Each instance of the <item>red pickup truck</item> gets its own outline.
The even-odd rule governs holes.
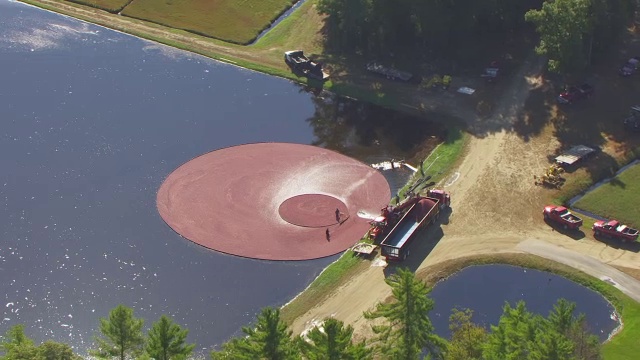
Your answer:
[[[608,221],[599,221],[595,222],[592,228],[596,236],[600,235],[604,235],[624,241],[628,241],[632,242],[637,240],[639,232],[635,229],[633,229],[625,225],[622,225],[619,221],[615,220]]]
[[[570,212],[566,207],[549,205],[544,208],[543,214],[545,219],[555,222],[562,226],[563,229],[576,229],[582,225],[583,223],[582,219],[575,215]]]
[[[583,84],[579,86],[572,86],[568,87],[565,91],[561,92],[557,98],[557,101],[561,104],[571,104],[579,100],[589,98],[593,95],[594,91],[593,87],[588,84]]]

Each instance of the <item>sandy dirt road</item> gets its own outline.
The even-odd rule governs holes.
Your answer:
[[[426,238],[412,244],[411,256],[405,264],[415,271],[449,260],[468,256],[501,253],[530,253],[575,267],[601,279],[608,278],[634,299],[640,299],[640,282],[609,265],[636,269],[640,268],[640,257],[637,253],[609,247],[587,235],[577,240],[556,231],[542,220],[543,189],[534,185],[533,176],[539,174],[549,165],[544,155],[556,148],[558,144],[547,128],[540,136],[525,140],[510,130],[521,111],[530,90],[539,85],[536,75],[541,67],[541,62],[532,56],[518,71],[504,98],[497,104],[493,116],[488,119],[468,118],[469,130],[474,135],[469,143],[467,154],[455,172],[439,186],[443,186],[452,193],[452,212],[439,228],[426,230]],[[393,267],[372,266],[339,288],[323,302],[293,322],[292,331],[300,333],[313,322],[332,316],[351,324],[360,336],[370,334],[370,325],[361,314],[392,294],[383,279],[393,271]]]

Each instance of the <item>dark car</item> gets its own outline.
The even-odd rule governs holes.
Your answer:
[[[629,59],[626,63],[621,66],[619,70],[619,74],[626,77],[630,76],[635,73],[640,65],[640,57],[634,57]]]
[[[626,130],[634,132],[640,132],[640,105],[636,105],[631,107],[630,115],[626,118],[624,120],[624,126]]]
[[[565,91],[561,92],[557,99],[558,102],[562,104],[570,104],[576,101],[587,98],[591,97],[593,95],[594,91],[593,87],[587,83],[577,86],[572,86],[568,87]]]

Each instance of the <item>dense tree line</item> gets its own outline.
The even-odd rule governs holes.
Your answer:
[[[592,54],[602,53],[632,16],[635,0],[381,0],[318,0],[318,12],[327,15],[325,23],[329,48],[344,52],[358,52],[369,55],[383,55],[395,52],[403,54],[426,55],[433,53],[446,56],[474,56],[465,51],[474,45],[503,40],[507,34],[520,33],[530,23],[534,24],[541,38],[538,51],[549,56],[552,70],[564,71],[587,63]]]
[[[339,49],[356,49],[365,53],[386,53],[390,51],[411,51],[417,53],[439,52],[456,53],[456,47],[521,29],[525,24],[524,15],[527,10],[540,6],[543,0],[350,0],[318,0],[318,12],[327,15],[326,22],[329,44]]]
[[[255,325],[241,329],[245,336],[232,339],[210,354],[213,360],[229,359],[306,360],[371,360],[375,358],[409,360],[426,358],[452,360],[552,359],[557,360],[581,359],[588,360],[601,359],[599,338],[589,333],[584,315],[575,316],[575,304],[560,299],[547,317],[530,313],[521,300],[515,307],[505,304],[498,324],[487,329],[472,322],[472,311],[454,309],[450,318],[451,337],[448,341],[436,335],[428,315],[435,303],[429,296],[431,290],[410,271],[402,269],[385,280],[392,290],[392,299],[377,305],[375,309],[363,315],[373,321],[372,329],[376,335],[373,339],[354,341],[353,328],[336,319],[328,318],[321,325],[300,336],[294,336],[282,320],[278,309],[266,308],[259,314]],[[100,359],[183,360],[190,356],[195,345],[185,343],[187,331],[165,316],[153,324],[146,337],[142,334],[143,320],[135,318],[131,309],[121,305],[111,311],[108,317],[100,319],[100,337],[96,338],[96,347],[90,353]],[[22,324],[10,329],[0,343],[0,360],[80,360],[68,345],[49,341],[37,346],[26,336]]]
[[[582,70],[592,61],[593,57],[606,53],[607,49],[618,34],[628,24],[634,13],[636,2],[631,0],[546,0],[540,9],[532,9],[526,13],[525,19],[534,24],[541,40],[536,48],[537,53],[548,56],[550,70],[559,73],[569,73]]]
[[[108,318],[101,318],[99,328],[101,336],[96,338],[96,347],[90,351],[90,354],[99,359],[178,360],[185,360],[190,356],[195,345],[184,342],[189,331],[182,328],[164,315],[153,325],[145,337],[142,331],[144,320],[134,317],[133,309],[120,305],[110,311]],[[82,360],[80,356],[74,353],[72,348],[67,344],[50,341],[45,342],[37,346],[24,334],[24,325],[16,325],[7,332],[0,343],[0,360]]]

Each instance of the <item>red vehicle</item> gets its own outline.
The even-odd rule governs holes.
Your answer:
[[[621,224],[618,220],[611,220],[609,221],[599,221],[595,222],[592,228],[596,236],[600,235],[604,235],[624,241],[630,241],[632,242],[637,240],[639,232],[637,230]]]
[[[377,217],[370,222],[372,226],[369,232],[369,236],[375,240],[378,240],[384,237],[395,226],[402,216],[404,212],[411,208],[416,203],[421,199],[419,196],[411,196],[394,206],[388,206],[382,209],[381,210],[381,215]],[[430,189],[427,193],[427,197],[438,199],[440,210],[450,206],[451,199],[449,193],[443,190],[437,189]]]
[[[430,189],[427,193],[427,197],[435,198],[439,200],[439,205],[442,211],[445,207],[450,207],[451,200],[450,195],[450,193],[440,189]]]
[[[566,207],[560,206],[555,206],[551,205],[545,207],[543,213],[545,219],[552,221],[557,223],[563,227],[563,229],[576,229],[580,227],[583,223],[582,219],[575,215],[570,212]]]
[[[438,199],[434,198],[416,196],[417,200],[402,216],[401,218],[380,243],[381,250],[387,261],[396,260],[405,260],[409,254],[409,245],[414,239],[419,230],[432,224],[438,219],[440,208]]]
[[[557,99],[558,102],[562,104],[570,104],[583,99],[593,96],[594,90],[592,86],[588,84],[583,84],[578,86],[572,86],[568,87],[565,91],[561,92]]]

